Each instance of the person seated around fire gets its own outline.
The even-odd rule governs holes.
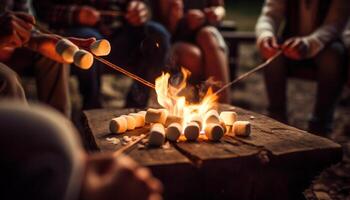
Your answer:
[[[68,73],[69,69],[68,65],[64,64],[63,59],[55,52],[55,45],[59,39],[57,35],[45,34],[38,31],[34,28],[35,20],[33,16],[27,13],[28,9],[27,1],[0,1],[0,63],[0,96],[2,97],[22,99],[22,102],[25,101],[25,95],[17,74],[31,74],[35,75],[37,86],[38,99],[42,102],[52,106],[69,117],[70,113],[68,85]],[[74,42],[89,46],[95,39],[83,40],[71,38]]]
[[[223,19],[225,15],[224,0],[199,0],[195,1],[189,0],[159,0],[157,5],[159,9],[159,19],[168,29],[172,34],[173,43],[171,58],[177,67],[178,66],[185,67],[191,71],[191,76],[194,82],[198,82],[209,79],[211,76],[217,82],[218,80],[221,84],[225,84],[229,82],[228,54],[226,45],[223,38],[215,26],[217,26]],[[229,90],[225,90],[221,95],[219,101],[229,103]]]
[[[150,20],[151,13],[145,1],[137,0],[129,0],[107,1],[99,0],[95,1],[85,0],[34,0],[33,3],[36,13],[40,20],[46,23],[53,29],[60,30],[70,36],[105,38],[111,42],[112,50],[108,60],[130,71],[152,83],[154,83],[156,77],[160,75],[161,70],[165,67],[167,57],[170,46],[170,37],[167,31],[161,25]],[[101,106],[100,95],[100,87],[102,67],[98,66],[100,63],[95,62],[95,66],[88,71],[76,70],[80,85],[80,91],[83,97],[84,101],[83,109],[97,108]],[[126,107],[144,107],[147,105],[150,89],[135,81],[130,90],[126,99]]]
[[[124,199],[146,200],[150,199],[161,200],[162,184],[154,177],[148,169],[140,166],[126,155],[116,156],[111,153],[95,153],[87,154],[84,150],[77,131],[69,120],[53,109],[39,105],[25,106],[21,103],[10,101],[1,101],[0,107],[0,160],[2,172],[0,176],[2,181],[0,191],[3,199],[54,200],[101,200]]]
[[[268,59],[281,51],[282,55],[277,57],[265,70],[265,80],[269,102],[269,112],[270,116],[281,121],[287,122],[286,90],[287,82],[287,76],[291,73],[303,70],[314,70],[313,76],[316,78],[318,87],[317,89],[316,100],[312,117],[309,122],[309,131],[318,134],[325,134],[331,132],[334,111],[337,100],[341,92],[344,83],[345,61],[345,52],[344,45],[341,41],[341,36],[348,18],[349,8],[350,4],[345,0],[321,1],[316,0],[312,1],[308,0],[265,0],[261,15],[258,20],[256,26],[257,45],[263,58]],[[283,27],[283,31],[279,29]]]

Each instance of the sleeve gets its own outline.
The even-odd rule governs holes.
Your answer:
[[[33,6],[35,10],[37,17],[42,21],[49,24],[50,26],[57,27],[71,26],[77,24],[76,19],[80,9],[80,6],[77,5],[72,3],[65,3],[67,4],[61,3],[56,3],[55,1],[41,0],[37,0],[33,1]]]
[[[319,53],[327,44],[337,39],[341,38],[341,34],[343,33],[345,27],[349,16],[350,4],[345,0],[333,0],[330,7],[326,18],[323,24],[310,35],[305,37],[304,39],[309,46],[309,51],[307,57],[312,57]]]
[[[284,0],[265,0],[260,17],[258,18],[257,23],[255,29],[257,41],[258,45],[262,39],[266,37],[272,36],[276,36],[279,29],[281,25],[283,20],[285,19],[286,1]]]

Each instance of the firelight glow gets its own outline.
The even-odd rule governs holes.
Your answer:
[[[177,87],[173,86],[169,83],[170,73],[164,73],[156,79],[155,84],[155,88],[157,95],[157,99],[158,103],[168,111],[168,115],[172,115],[177,116],[183,118],[183,122],[182,126],[184,127],[190,122],[194,119],[200,119],[202,124],[202,133],[206,126],[204,119],[208,111],[213,109],[217,109],[218,103],[218,96],[214,94],[212,88],[209,88],[204,96],[200,99],[199,103],[191,103],[187,100],[185,96],[181,96],[180,93],[187,85],[187,81],[190,75],[190,71],[182,67],[181,71],[183,75],[183,78],[181,82]]]

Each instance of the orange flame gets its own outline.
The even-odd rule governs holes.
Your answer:
[[[191,73],[186,69],[182,67],[181,71],[184,77],[180,84],[176,87],[169,84],[170,73],[164,73],[156,79],[155,83],[155,87],[157,95],[157,100],[159,104],[163,107],[168,110],[169,115],[179,116],[183,118],[183,127],[188,123],[195,117],[200,118],[203,123],[204,119],[203,118],[208,111],[212,109],[217,109],[217,104],[218,96],[214,94],[212,89],[210,87],[204,96],[199,103],[191,103],[187,101],[185,96],[181,96],[180,93],[187,85],[187,80]],[[203,129],[205,128],[205,124],[203,124]]]

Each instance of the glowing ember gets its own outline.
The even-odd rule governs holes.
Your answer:
[[[170,73],[164,73],[156,79],[155,86],[156,91],[157,95],[157,100],[160,105],[167,109],[170,115],[177,116],[183,118],[183,128],[190,122],[194,120],[198,121],[198,116],[201,121],[202,125],[202,133],[206,126],[204,117],[208,111],[213,109],[217,110],[217,104],[218,96],[214,94],[211,88],[209,88],[204,96],[200,99],[199,103],[191,103],[187,100],[185,96],[180,95],[180,92],[186,87],[186,83],[190,73],[186,68],[182,68],[183,79],[182,79],[181,83],[176,86],[169,84]]]

